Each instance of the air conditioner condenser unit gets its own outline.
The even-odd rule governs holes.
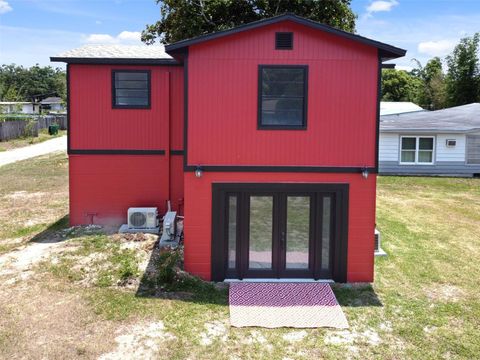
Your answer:
[[[158,217],[158,213],[157,208],[153,207],[147,207],[143,208],[128,208],[128,229],[153,229],[159,227]]]

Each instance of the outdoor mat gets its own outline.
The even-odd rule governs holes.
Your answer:
[[[229,289],[229,305],[231,325],[235,327],[246,327],[253,326],[271,328],[283,327],[306,328],[326,327],[337,328],[348,328],[348,323],[344,314],[335,297],[330,285],[325,283],[254,283],[232,282]]]

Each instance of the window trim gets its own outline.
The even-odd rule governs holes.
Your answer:
[[[399,165],[435,165],[436,145],[436,140],[435,136],[423,135],[401,135],[399,143]],[[424,138],[433,139],[432,150],[432,162],[418,162],[419,152],[419,147],[420,141],[418,140]],[[402,162],[402,142],[403,138],[415,138],[415,162]],[[414,150],[409,150],[412,151]]]
[[[121,69],[113,69],[111,73],[111,95],[112,109],[151,109],[151,70],[147,69],[143,70]],[[148,96],[147,101],[148,99],[147,105],[116,105],[116,98],[115,77],[116,73],[147,73],[147,88]]]
[[[480,133],[471,133],[469,134],[465,134],[465,165],[468,166],[474,166],[472,167],[480,166],[480,163],[472,163],[470,162],[468,157],[469,143],[471,141],[471,137],[469,140],[469,137],[474,136],[480,136]]]
[[[257,79],[258,83],[257,104],[257,130],[307,130],[307,120],[308,116],[307,112],[308,108],[308,72],[309,68],[308,65],[304,65],[274,64],[270,65],[264,64],[260,64],[258,67],[258,75]],[[262,124],[262,97],[263,69],[280,69],[284,68],[293,69],[302,69],[304,72],[304,97],[303,110],[302,125],[266,125]]]

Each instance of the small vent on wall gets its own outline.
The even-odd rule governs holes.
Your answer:
[[[293,33],[291,32],[277,32],[275,35],[275,49],[280,50],[289,50],[293,49]]]

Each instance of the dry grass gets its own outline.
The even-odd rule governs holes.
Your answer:
[[[48,228],[51,224],[64,217],[68,210],[68,161],[65,153],[57,153],[53,155],[41,156],[33,159],[2,166],[0,173],[0,254],[7,252],[28,242],[32,237]],[[58,225],[63,225],[65,221]]]
[[[151,255],[151,240],[137,241],[97,229],[82,228],[60,229],[62,224],[55,225],[47,238],[64,240],[48,260],[38,262],[29,269],[31,275],[23,281],[20,274],[15,274],[17,281],[10,281],[13,275],[1,275],[0,310],[0,358],[81,358],[126,359],[130,358],[199,359],[312,359],[350,359],[473,359],[480,353],[480,299],[478,292],[480,245],[480,181],[473,179],[449,179],[380,177],[378,183],[378,200],[377,223],[383,235],[383,246],[389,256],[376,259],[376,280],[373,287],[357,286],[338,286],[334,289],[350,323],[350,329],[339,331],[327,329],[235,329],[228,324],[227,290],[217,290],[208,284],[194,283],[182,292],[165,296],[137,292],[138,284]],[[26,202],[17,202],[19,217],[11,227],[2,217],[0,221],[9,226],[0,237],[12,239],[17,227],[29,220],[39,222],[43,229],[66,213],[66,163],[63,154],[22,162],[18,168],[10,167],[0,176],[15,180],[5,188],[2,184],[0,211],[6,211],[26,190],[35,205],[34,209],[21,212],[20,208],[28,207]],[[21,237],[28,239],[40,229]],[[45,202],[34,203],[37,197]],[[43,192],[57,195],[46,197]],[[130,281],[119,281],[126,276]]]

